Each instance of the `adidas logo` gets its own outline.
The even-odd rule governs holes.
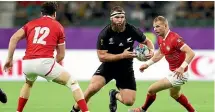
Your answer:
[[[120,46],[124,46],[121,42],[119,45]]]

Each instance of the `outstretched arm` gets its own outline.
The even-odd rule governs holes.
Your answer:
[[[159,48],[158,50],[155,54],[150,60],[146,61],[146,64],[149,66],[161,60],[164,56],[161,52]]]
[[[13,58],[14,52],[16,48],[18,42],[25,37],[25,32],[22,28],[20,29],[15,33],[13,35],[10,40],[9,45],[8,52],[8,56],[6,62],[4,66],[4,70],[7,71],[9,69],[11,69],[12,65]]]
[[[21,28],[16,32],[15,32],[11,38],[9,43],[8,54],[8,59],[11,60],[13,59],[13,55],[17,45],[17,43],[25,37],[25,31]]]

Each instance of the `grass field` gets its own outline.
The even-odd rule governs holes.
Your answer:
[[[36,82],[32,90],[30,98],[23,112],[69,112],[72,107],[74,103],[70,90],[65,87],[56,84],[44,82]],[[214,112],[214,82],[194,82],[192,81],[183,86],[182,92],[188,97],[190,101],[197,110],[199,112]],[[163,91],[157,94],[157,98],[153,105],[149,108],[149,112],[186,112],[186,110],[171,98],[169,96],[168,91]],[[7,93],[8,97],[8,104],[0,104],[0,112],[15,112],[17,105],[17,99],[19,95],[20,88],[21,88],[24,82],[0,82],[0,87]],[[89,103],[89,107],[91,112],[109,112],[108,107],[109,101],[108,92],[111,88],[115,88],[115,82],[111,82],[108,86],[104,87],[100,92],[93,97]],[[152,82],[153,81],[142,81],[137,83],[137,98],[135,104],[131,107],[141,106],[145,99],[145,94],[146,96],[147,89]],[[130,108],[123,105],[118,102],[118,108],[117,112],[126,112]],[[81,87],[85,90],[88,85],[88,82],[80,82]]]

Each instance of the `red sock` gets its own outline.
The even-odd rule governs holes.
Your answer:
[[[86,101],[83,99],[82,99],[77,102],[77,103],[81,111],[84,112],[88,111],[88,109]]]
[[[195,112],[195,111],[191,104],[189,103],[187,97],[186,99],[186,95],[185,97],[182,93],[181,96],[175,100],[178,102],[182,105],[190,112]]]
[[[142,107],[142,109],[146,111],[150,105],[154,102],[156,98],[156,94],[152,95],[147,94],[147,99],[146,97],[145,103]]]
[[[25,105],[28,99],[23,98],[19,97],[17,110],[18,112],[22,112]]]

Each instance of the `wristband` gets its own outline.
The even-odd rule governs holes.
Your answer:
[[[181,65],[180,67],[185,68],[189,65],[188,64],[185,60]]]
[[[149,66],[155,63],[155,62],[150,59],[151,60],[146,61],[146,64]]]

